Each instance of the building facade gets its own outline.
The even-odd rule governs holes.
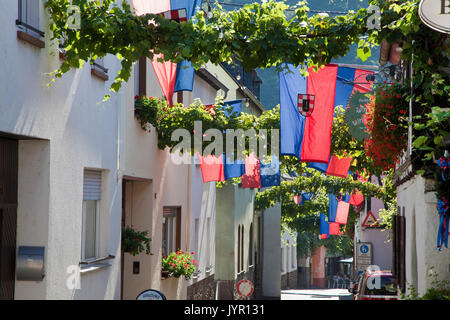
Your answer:
[[[106,57],[80,69],[70,71],[47,88],[52,79],[49,74],[58,68],[63,58],[56,43],[50,41],[50,32],[47,28],[48,18],[44,11],[43,1],[6,1],[2,7],[0,18],[4,25],[0,35],[1,51],[0,99],[1,183],[2,195],[7,195],[0,206],[1,226],[1,298],[16,299],[117,299],[120,295],[120,215],[122,186],[118,171],[118,145],[119,111],[123,105],[124,89],[106,102],[102,102],[111,82],[110,75],[118,72],[119,64],[115,57]],[[20,264],[19,253],[27,247],[45,251],[35,259],[43,262],[44,278],[34,277],[31,282],[26,274],[32,270]]]

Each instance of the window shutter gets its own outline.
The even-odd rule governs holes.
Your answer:
[[[101,198],[101,171],[97,170],[91,170],[85,169],[84,173],[83,196],[83,200],[100,200]]]
[[[163,207],[163,216],[166,217],[171,217],[176,216],[177,211],[177,207]]]

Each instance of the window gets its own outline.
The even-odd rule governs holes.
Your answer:
[[[18,0],[18,19],[16,23],[20,29],[37,37],[43,36],[43,32],[39,28],[39,12],[40,0]]]
[[[237,257],[237,273],[241,272],[240,271],[241,261],[241,227],[242,226],[238,225],[238,237],[237,250],[238,248]]]
[[[39,48],[44,48],[46,43],[39,38],[46,36],[45,33],[39,29],[40,22],[39,19],[39,15],[41,2],[38,0],[18,0],[18,19],[16,20],[16,24],[18,27],[17,35],[18,39],[22,40],[26,42]]]
[[[101,170],[91,170],[85,169],[84,174],[83,192],[82,223],[82,261],[94,259],[98,256],[99,248],[99,218],[101,194]]]
[[[250,226],[249,239],[249,266],[253,265],[254,264],[253,250],[253,224],[252,222]]]
[[[108,70],[105,66],[104,62],[104,58],[98,58],[93,61],[91,59],[91,74],[104,81],[107,81],[109,78],[107,74]]]
[[[296,267],[296,246],[293,244],[291,244],[291,267],[294,268]]]
[[[212,238],[211,240],[211,219],[209,216],[206,220],[206,267],[209,268],[211,267],[211,244],[213,240]]]
[[[140,96],[139,88],[140,84],[139,77],[140,79],[140,61],[137,61],[134,66],[134,96]]]
[[[181,248],[181,243],[180,245],[181,237],[181,207],[163,207],[163,217],[162,248],[162,252],[163,256],[169,256],[170,252],[174,252]]]
[[[195,255],[194,256],[197,261],[199,261],[200,255],[199,251],[200,247],[200,237],[199,224],[199,220],[197,217],[194,221],[194,235],[195,237],[194,242],[194,246],[193,250],[195,253]]]
[[[238,251],[237,256],[238,254],[237,269],[237,273],[239,273],[244,270],[244,225],[238,225]]]

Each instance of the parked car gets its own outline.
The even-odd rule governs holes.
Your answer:
[[[398,300],[397,295],[397,284],[395,279],[390,271],[372,271],[366,270],[359,278],[359,282],[354,284],[352,288],[352,292],[355,300]]]

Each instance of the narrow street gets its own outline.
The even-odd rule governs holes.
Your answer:
[[[352,295],[347,289],[292,289],[288,290],[281,290],[281,300],[353,300]]]

